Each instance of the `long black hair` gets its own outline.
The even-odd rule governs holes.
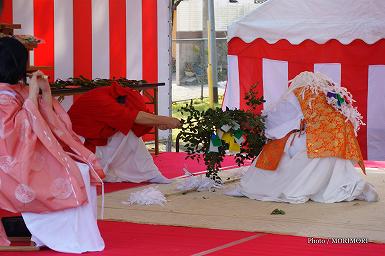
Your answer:
[[[4,37],[0,39],[0,83],[17,84],[21,80],[25,80],[26,76],[26,72],[28,57],[28,51],[24,45],[16,39],[11,37]]]

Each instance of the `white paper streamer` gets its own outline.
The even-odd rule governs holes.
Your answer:
[[[219,147],[213,145],[213,143],[211,139],[210,141],[209,152],[219,152]]]
[[[197,176],[195,176],[185,168],[183,168],[184,172],[187,177],[183,179],[182,180],[177,186],[177,189],[183,192],[184,191],[189,191],[193,190],[200,191],[210,191],[217,188],[221,188],[223,185],[203,175]]]
[[[123,204],[131,205],[135,204],[142,205],[151,205],[155,204],[163,206],[167,201],[164,195],[161,191],[159,191],[157,187],[150,187],[143,190],[131,193],[127,201],[122,201]]]
[[[222,131],[227,132],[231,129],[231,126],[227,124],[226,124],[222,126],[221,129]]]
[[[305,90],[310,89],[313,94],[318,94],[320,91],[324,93],[328,103],[332,106],[339,112],[346,117],[346,121],[349,120],[353,125],[356,137],[360,126],[366,124],[361,120],[363,119],[362,115],[358,112],[357,107],[353,107],[351,103],[355,102],[351,94],[345,87],[339,86],[334,84],[332,80],[325,75],[320,73],[314,73],[305,71],[296,76],[293,80],[289,81],[291,84],[288,91],[284,96],[285,97],[291,92],[298,88],[302,88],[302,97],[304,97]],[[339,107],[336,99],[330,98],[326,96],[328,92],[336,93],[340,95],[349,101],[345,104],[341,104]],[[309,102],[310,106],[311,108],[311,102]]]

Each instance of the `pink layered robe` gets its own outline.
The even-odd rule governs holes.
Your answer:
[[[94,154],[84,147],[72,129],[70,120],[67,114],[58,102],[54,98],[52,107],[47,105],[43,100],[39,99],[39,108],[28,98],[28,87],[21,85],[0,84],[0,208],[13,212],[33,212],[37,213],[55,211],[81,206],[87,202],[87,195],[81,174],[74,160],[86,163],[90,166],[91,183],[97,183],[105,175]],[[0,245],[7,245],[8,241],[1,225],[0,230]],[[69,153],[63,149],[62,144],[73,152]]]

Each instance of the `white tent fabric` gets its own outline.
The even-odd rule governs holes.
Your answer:
[[[228,31],[228,41],[237,36],[248,43],[257,38],[262,38],[270,43],[274,43],[281,39],[286,39],[292,44],[298,44],[307,39],[314,41],[320,44],[324,43],[331,39],[335,39],[344,44],[348,44],[356,39],[360,39],[368,44],[372,44],[385,37],[385,0],[334,0],[330,1],[320,0],[269,0],[263,4],[254,11],[229,26]]]
[[[366,124],[359,132],[359,140],[365,160],[385,160],[385,96],[385,0],[335,0],[331,1],[317,0],[269,0],[258,7],[254,11],[231,24],[228,29],[228,60],[228,72],[229,76],[223,103],[223,108],[245,108],[244,96],[252,84],[260,84],[265,101],[263,108],[267,108],[278,100],[288,86],[288,81],[303,71],[320,72],[330,77],[335,83],[348,88],[357,101],[356,105],[363,116]]]

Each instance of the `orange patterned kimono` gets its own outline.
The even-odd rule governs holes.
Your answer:
[[[293,90],[299,102],[305,119],[306,127],[306,135],[307,153],[309,158],[337,157],[357,162],[365,174],[365,168],[363,163],[363,159],[358,142],[355,136],[353,125],[350,121],[346,121],[346,117],[333,108],[333,106],[329,105],[323,92],[319,91],[318,94],[313,94],[311,90],[301,87]],[[256,167],[266,170],[275,170],[278,166],[280,158],[281,159],[288,136],[287,136],[274,143],[276,146],[272,147],[273,142],[266,144],[261,154],[256,163]],[[305,90],[303,94],[301,90]]]
[[[285,146],[290,136],[295,131],[291,131],[293,132],[290,132],[284,137],[280,139],[271,140],[266,143],[263,148],[256,162],[256,167],[260,168],[261,169],[272,171],[276,170],[278,166],[284,152]]]
[[[307,152],[309,158],[336,157],[357,162],[365,174],[365,169],[361,152],[357,139],[355,135],[353,126],[350,121],[346,121],[346,117],[337,111],[332,106],[327,103],[326,96],[321,92],[314,94],[309,90],[305,90],[304,97],[301,94],[301,87],[293,91],[300,104],[306,122]]]

